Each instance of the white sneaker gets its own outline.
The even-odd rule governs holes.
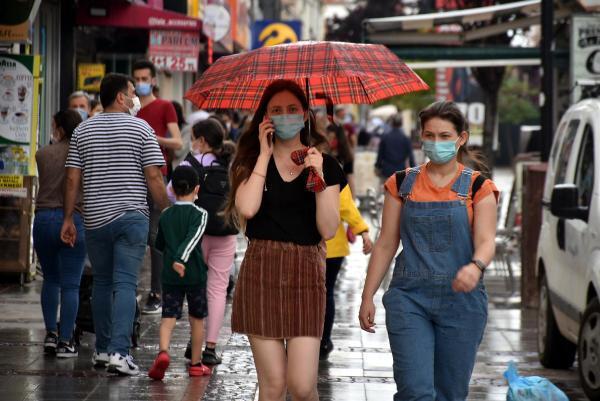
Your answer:
[[[120,374],[127,375],[135,375],[139,374],[139,367],[135,364],[131,355],[124,356],[117,353],[110,354],[107,372]]]
[[[109,362],[109,357],[108,353],[100,352],[101,353],[97,353],[95,350],[94,353],[92,357],[92,362],[94,367],[99,368],[106,368],[106,367]]]

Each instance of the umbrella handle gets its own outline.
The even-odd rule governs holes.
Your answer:
[[[306,94],[308,106],[308,137],[307,135],[308,143],[309,148],[311,145],[310,137],[311,135],[311,121],[310,114],[311,110],[310,105],[310,93],[309,78],[307,77],[305,78]]]

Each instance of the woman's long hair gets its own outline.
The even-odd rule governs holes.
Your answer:
[[[449,122],[453,124],[458,134],[469,131],[468,121],[455,103],[448,101],[437,101],[428,106],[419,113],[420,124],[422,129],[429,120],[436,117]],[[458,149],[457,159],[459,163],[466,165],[476,170],[481,171],[483,175],[489,178],[490,172],[487,164],[483,155],[478,151],[468,150],[467,142]]]
[[[349,163],[354,160],[354,156],[347,139],[346,132],[344,128],[339,125],[331,124],[327,127],[327,131],[335,133],[337,141],[337,157],[339,161],[343,164]]]
[[[309,103],[303,90],[296,82],[289,80],[275,80],[264,91],[258,107],[255,112],[249,128],[243,132],[239,139],[236,153],[230,169],[230,184],[231,188],[225,210],[225,220],[239,228],[243,223],[237,213],[235,206],[235,199],[236,193],[241,183],[249,178],[255,165],[260,152],[259,125],[264,119],[269,101],[278,93],[285,91],[292,93],[300,102],[304,112],[309,111]],[[305,146],[318,146],[327,140],[317,131],[313,113],[308,113],[309,117],[300,133],[300,141]],[[273,136],[273,142],[277,138]]]

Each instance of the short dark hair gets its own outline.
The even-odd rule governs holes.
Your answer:
[[[145,69],[149,69],[151,74],[151,77],[156,77],[156,68],[152,62],[148,60],[138,60],[133,64],[132,71],[133,72],[137,70]]]
[[[113,104],[119,92],[126,92],[128,88],[128,82],[134,83],[132,78],[123,74],[115,73],[108,74],[102,79],[100,87],[100,97],[101,103],[104,109],[105,109]]]
[[[196,173],[195,169],[190,166],[179,166],[172,172],[172,186],[174,193],[178,196],[185,196],[191,194],[199,182],[198,174]]]
[[[402,115],[399,113],[397,113],[391,116],[389,121],[392,127],[397,128],[398,128],[402,127],[403,123]]]
[[[72,136],[73,132],[82,121],[81,115],[76,110],[70,109],[66,109],[58,112],[54,114],[53,119],[55,124],[57,128],[62,128],[66,136],[69,140]]]

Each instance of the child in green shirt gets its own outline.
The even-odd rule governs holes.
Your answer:
[[[177,199],[176,203],[161,214],[155,247],[163,252],[162,289],[162,316],[160,328],[160,351],[148,373],[152,379],[162,380],[170,362],[168,351],[171,337],[177,318],[181,316],[184,297],[187,297],[188,311],[192,334],[192,354],[189,376],[211,375],[211,369],[201,363],[201,357],[204,333],[203,320],[207,315],[206,286],[207,269],[203,259],[199,242],[205,230],[208,217],[207,211],[195,205],[194,201],[199,191],[198,176],[194,169],[188,166],[180,166],[174,170],[172,177],[172,185]]]

